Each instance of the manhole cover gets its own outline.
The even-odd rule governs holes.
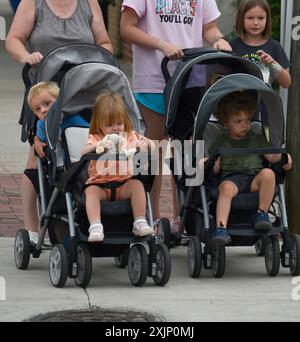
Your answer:
[[[52,312],[44,314],[40,314],[29,319],[25,322],[162,322],[163,320],[158,316],[157,316],[142,312],[128,311],[117,310],[107,309],[89,309],[87,310],[69,310]]]

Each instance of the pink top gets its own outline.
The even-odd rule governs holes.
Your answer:
[[[214,0],[187,0],[183,1],[165,0],[123,0],[122,12],[126,6],[132,8],[140,18],[138,26],[143,31],[179,46],[183,48],[203,47],[203,26],[216,20],[221,15]],[[165,86],[165,82],[161,72],[161,62],[164,56],[162,52],[158,50],[141,47],[133,44],[133,88],[135,92],[144,93],[162,93]]]
[[[88,169],[89,178],[86,182],[86,184],[101,184],[111,182],[122,182],[127,180],[131,178],[133,174],[133,166],[131,162],[122,160],[123,161],[107,160],[99,160],[97,161],[90,161]],[[127,135],[127,139],[126,143],[122,146],[122,150],[136,148],[137,142],[143,137],[139,134],[133,131]],[[91,145],[102,140],[104,137],[99,135],[93,134],[89,134],[88,141],[86,146]]]

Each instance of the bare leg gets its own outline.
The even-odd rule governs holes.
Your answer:
[[[131,201],[132,209],[134,218],[133,229],[133,233],[138,236],[145,236],[151,234],[155,231],[149,225],[145,218],[146,212],[146,197],[143,184],[137,180],[130,180],[120,187],[120,199],[130,199]]]
[[[275,191],[275,175],[273,171],[271,169],[265,168],[258,173],[252,182],[250,189],[251,192],[259,192],[259,209],[267,213],[269,209],[273,199]]]
[[[166,118],[163,116],[139,104],[139,107],[142,113],[147,127],[146,136],[150,139],[159,141],[167,139],[165,131]],[[150,195],[153,214],[154,220],[160,218],[159,202],[161,190],[162,182],[162,154],[159,150],[159,174],[155,177]],[[172,175],[171,177],[171,186],[173,205],[173,216],[175,219],[178,215],[178,210],[176,198],[175,183]]]
[[[132,209],[134,218],[141,217],[145,217],[146,211],[146,197],[143,185],[140,181],[136,180],[130,180],[120,187],[120,199],[130,199],[131,201]]]
[[[22,204],[24,219],[25,227],[31,231],[37,233],[39,229],[39,223],[37,209],[37,197],[36,192],[32,183],[27,176],[23,174],[21,180],[21,190]],[[36,159],[34,155],[34,147],[30,145],[30,149],[26,165],[26,169],[37,169],[37,164]]]
[[[91,185],[85,189],[86,201],[86,210],[87,214],[90,224],[94,222],[101,222],[101,208],[100,201],[106,199],[106,194],[104,190],[97,186],[93,186]]]
[[[229,181],[223,181],[219,186],[219,196],[217,201],[216,216],[216,221],[217,227],[222,226],[227,227],[227,224],[230,211],[231,207],[231,202],[233,198],[237,195],[238,191],[238,190],[235,184]]]

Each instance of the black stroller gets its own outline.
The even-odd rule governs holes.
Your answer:
[[[101,156],[94,153],[81,157],[81,151],[87,140],[88,128],[78,127],[69,127],[60,133],[60,124],[64,116],[80,113],[89,112],[93,105],[95,97],[103,91],[108,90],[122,94],[127,105],[134,129],[139,132],[142,125],[141,118],[127,79],[121,70],[117,68],[117,63],[108,52],[100,48],[98,52],[104,54],[99,63],[96,59],[89,58],[86,62],[89,47],[92,51],[96,46],[86,46],[82,51],[72,44],[63,51],[59,49],[50,53],[41,64],[36,81],[52,79],[56,73],[52,68],[55,64],[56,71],[61,70],[66,60],[75,58],[81,63],[73,63],[64,74],[60,86],[60,93],[57,100],[48,113],[45,121],[48,155],[46,163],[38,158],[38,191],[40,207],[41,227],[39,240],[36,246],[30,246],[28,233],[25,229],[17,231],[15,246],[15,258],[17,267],[21,269],[27,269],[31,252],[34,258],[40,256],[46,231],[48,232],[52,246],[49,261],[49,273],[52,284],[57,287],[63,287],[68,277],[73,278],[77,286],[85,287],[89,284],[92,273],[92,257],[114,257],[118,267],[128,267],[129,278],[134,286],[141,286],[145,283],[147,276],[151,276],[157,285],[162,286],[168,282],[171,271],[171,264],[169,252],[166,246],[162,243],[157,244],[155,235],[142,238],[133,236],[132,231],[133,218],[130,201],[102,202],[102,218],[106,233],[103,243],[89,243],[87,238],[89,225],[86,214],[83,188],[86,178],[86,169],[88,161],[97,160]],[[143,181],[147,197],[147,219],[153,227],[153,221],[148,191],[152,185],[152,176],[137,176]],[[149,255],[146,251],[145,243],[148,244]],[[53,59],[56,63],[48,63]]]
[[[183,146],[185,140],[191,139],[198,108],[203,97],[206,92],[217,79],[226,75],[236,73],[244,73],[253,75],[258,78],[263,79],[260,69],[253,63],[246,59],[235,56],[209,48],[196,48],[185,50],[185,57],[177,63],[174,73],[170,76],[169,66],[170,60],[165,57],[162,62],[162,70],[166,83],[164,94],[167,117],[166,122],[166,129],[168,134],[173,140],[180,141]],[[164,218],[160,222],[158,234],[159,241],[164,241],[168,247],[179,245],[189,239],[185,235],[184,239],[181,228],[178,233],[172,233],[170,229],[170,224],[168,220]],[[176,184],[178,208],[182,208],[184,202],[186,189],[185,185],[186,177],[185,173],[177,174],[173,173]],[[172,157],[169,161],[171,170],[179,169],[183,169],[183,165],[174,165],[174,160]],[[184,155],[181,161],[184,162]],[[192,227],[194,222],[191,222]]]
[[[277,190],[269,213],[273,218],[273,228],[267,232],[255,232],[252,218],[258,207],[258,193],[239,194],[233,201],[228,226],[228,232],[231,237],[231,246],[253,246],[261,237],[266,240],[265,261],[267,273],[271,276],[275,276],[279,273],[280,263],[285,267],[289,267],[292,275],[300,275],[300,236],[289,234],[284,192],[283,186],[285,175],[281,168],[285,162],[284,160],[273,168],[276,174]],[[250,70],[258,75],[252,75],[240,70],[236,73],[225,75],[207,88],[195,112],[191,109],[192,117],[195,113],[195,121],[192,126],[193,134],[192,143],[194,147],[197,140],[204,140],[205,151],[210,145],[223,132],[223,128],[215,121],[210,121],[211,114],[219,100],[225,95],[236,91],[245,90],[252,92],[260,105],[263,101],[269,115],[266,125],[259,121],[259,112],[250,129],[263,134],[269,135],[269,141],[273,147],[268,150],[252,150],[232,151],[220,150],[219,153],[246,154],[285,153],[285,149],[281,148],[284,142],[284,121],[280,97],[268,86],[262,81],[259,72],[254,71],[256,67],[252,65]],[[215,226],[215,205],[218,194],[217,187],[213,187],[211,168],[216,157],[212,157],[206,164],[203,183],[199,186],[185,186],[185,174],[177,182],[181,195],[181,224],[190,236],[188,248],[188,265],[190,277],[199,277],[203,261],[204,268],[211,268],[215,277],[222,277],[225,271],[225,247],[213,247],[210,242],[212,230]],[[181,129],[172,115],[177,112],[170,110],[167,122],[169,131],[179,138],[188,139],[191,133],[189,126],[187,134]],[[226,57],[223,53],[212,53],[207,56],[197,57],[198,61],[205,58],[209,61],[211,56],[215,55],[224,56],[224,62],[230,66],[231,62],[238,61],[237,57],[230,56]],[[170,109],[173,104],[170,99],[176,90],[180,89],[180,78],[183,83],[184,76],[177,72],[178,79],[174,83],[174,88],[166,102]],[[282,245],[280,250],[278,235],[282,236]],[[244,60],[241,64],[248,65],[248,61]],[[205,244],[203,252],[201,243]],[[195,153],[193,161],[197,160]]]

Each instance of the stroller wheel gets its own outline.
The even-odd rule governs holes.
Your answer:
[[[68,274],[68,259],[66,251],[63,245],[61,244],[57,244],[52,248],[49,259],[49,272],[51,283],[56,287],[60,288],[64,286],[67,280]]]
[[[156,245],[156,273],[153,277],[153,279],[156,285],[160,286],[164,286],[169,280],[171,273],[171,259],[168,247],[163,243],[160,243]]]
[[[188,269],[190,277],[194,278],[198,278],[201,272],[202,264],[202,255],[201,244],[198,237],[196,236],[192,236],[189,241],[188,245],[187,254]]]
[[[255,251],[258,256],[263,256],[265,255],[266,243],[266,238],[262,237],[264,238],[259,238],[255,244]]]
[[[89,283],[91,278],[92,272],[92,260],[89,249],[86,245],[80,244],[77,248],[77,274],[75,278],[74,279],[75,284],[80,287],[85,288]]]
[[[224,275],[225,271],[226,259],[226,253],[225,246],[214,246],[216,247],[212,247],[212,270],[214,277],[220,278]]]
[[[159,222],[158,229],[157,238],[157,242],[160,243],[160,242],[164,243],[167,247],[169,250],[171,246],[171,229],[169,220],[166,218],[161,218]]]
[[[127,266],[128,262],[130,248],[127,248],[121,255],[114,257],[116,265],[117,265],[117,267],[121,268],[125,268]]]
[[[147,278],[148,272],[148,256],[146,250],[144,246],[140,244],[137,244],[130,248],[128,262],[128,273],[130,280],[133,285],[138,287],[143,286]]]
[[[280,249],[279,242],[277,236],[272,235],[274,236],[269,236],[266,240],[265,260],[265,264],[267,272],[269,276],[277,276],[280,266]]]
[[[290,238],[290,271],[293,276],[299,276],[300,274],[300,235],[296,234],[298,235],[292,235]]]
[[[17,268],[22,270],[27,269],[30,259],[30,241],[28,231],[25,229],[21,229],[17,231],[15,239],[14,248],[14,257],[15,263]]]

